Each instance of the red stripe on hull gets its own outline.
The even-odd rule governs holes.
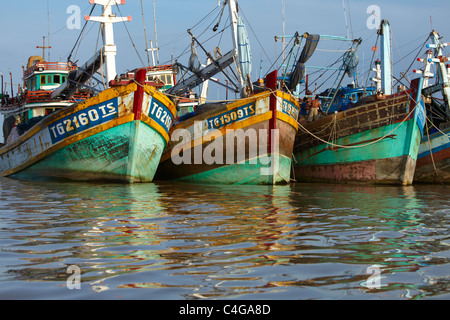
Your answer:
[[[317,182],[359,183],[390,184],[401,184],[405,185],[412,184],[415,165],[415,161],[409,157],[405,156],[396,158],[347,163],[325,165],[295,166],[295,178],[300,181]]]
[[[450,158],[450,147],[445,149],[437,152],[433,152],[432,155],[429,155],[421,158],[417,160],[417,167],[425,166],[430,164],[437,163],[445,160],[446,159]]]
[[[450,183],[450,149],[449,148],[436,152],[431,155],[426,156],[422,158],[417,161],[416,171],[414,177],[414,182],[425,183]]]
[[[136,74],[135,79],[138,84],[137,89],[135,92],[133,106],[133,111],[135,118],[133,119],[137,120],[141,120],[144,92],[144,88],[141,86],[145,83],[146,73],[146,69],[141,69],[136,72]]]
[[[276,117],[277,99],[275,95],[276,94],[271,94],[269,100],[269,108],[272,113],[272,117],[269,121],[269,137],[268,152],[269,154],[273,154],[275,148],[273,138],[273,132],[272,130],[276,129]],[[276,90],[277,86],[277,70],[276,70],[271,73],[267,75],[266,82],[266,84],[269,89]]]

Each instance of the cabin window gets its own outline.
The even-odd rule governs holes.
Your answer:
[[[54,75],[53,78],[53,83],[56,84],[60,84],[61,79],[60,75]]]
[[[52,77],[53,76],[49,75],[47,77],[47,83],[50,84],[52,83]]]
[[[46,83],[46,76],[45,75],[41,75],[40,79],[40,83],[41,85],[45,85]]]
[[[65,83],[66,81],[66,76],[62,76],[62,82],[60,83]]]
[[[159,77],[164,84],[167,85],[171,85],[172,83],[170,75],[160,75]]]
[[[166,75],[166,82],[165,80],[166,85],[172,85],[172,79],[171,75]]]

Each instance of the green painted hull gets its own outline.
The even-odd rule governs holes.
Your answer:
[[[420,135],[411,135],[414,129],[410,127],[415,126],[414,121],[409,121],[408,123],[402,124],[399,128],[395,129],[398,124],[394,124],[359,133],[339,139],[333,144],[348,146],[363,141],[367,141],[366,143],[350,148],[341,148],[337,150],[323,150],[328,146],[324,144],[318,146],[296,154],[297,159],[301,158],[305,158],[301,164],[316,165],[320,165],[324,164],[356,162],[397,157],[405,155],[409,156],[414,159],[417,159],[417,153],[420,142]],[[388,135],[388,137],[393,130],[395,135],[376,142],[374,141],[381,137]],[[314,157],[309,156],[316,153]]]
[[[266,185],[285,184],[289,182],[290,178],[291,165],[292,163],[290,158],[280,155],[273,158],[268,156],[260,157],[247,161],[234,164],[226,165],[177,179],[174,180],[184,182],[208,184],[227,184],[242,185],[246,184],[257,185]]]
[[[363,182],[397,184],[411,184],[413,180],[415,165],[421,139],[421,133],[416,121],[412,119],[400,124],[396,123],[344,137],[332,142],[339,146],[350,146],[352,147],[331,148],[326,143],[298,152],[293,151],[297,163],[295,167],[295,178],[299,180],[310,181],[355,182]]]
[[[10,177],[24,179],[67,179],[83,181],[102,180],[124,181],[129,183],[140,182],[148,182],[152,181],[159,163],[162,153],[166,145],[166,141],[160,134],[147,124],[138,120],[125,123],[101,132],[60,149],[25,169]]]

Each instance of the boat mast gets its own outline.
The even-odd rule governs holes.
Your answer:
[[[433,52],[431,50],[427,50],[426,55],[427,53],[427,58],[418,58],[417,61],[424,63],[424,69],[422,70],[413,70],[414,73],[421,74],[423,78],[423,88],[425,88],[429,87],[429,79],[435,75],[431,72],[431,67],[433,63],[432,60],[433,56]]]
[[[103,41],[104,45],[103,49],[105,58],[106,72],[106,76],[107,84],[117,76],[116,68],[116,64],[115,57],[117,52],[117,48],[114,42],[114,37],[113,24],[119,22],[131,21],[132,18],[130,16],[126,17],[116,17],[112,12],[112,6],[114,5],[125,4],[126,0],[88,0],[92,4],[97,4],[103,6],[103,12],[102,16],[98,17],[85,16],[85,19],[89,21],[100,22],[101,24],[103,35]]]
[[[448,43],[441,43],[439,39],[440,38],[439,34],[435,31],[431,32],[431,37],[434,43],[432,44],[427,44],[427,48],[433,48],[435,52],[435,58],[429,59],[429,62],[435,62],[438,76],[437,80],[438,86],[442,87],[442,92],[444,99],[446,107],[447,105],[446,112],[450,118],[450,104],[449,106],[450,98],[450,86],[448,74],[447,69],[445,63],[449,58],[444,56],[442,52],[442,48],[449,45]]]
[[[381,38],[381,86],[382,90],[385,95],[391,95],[393,92],[392,88],[393,84],[392,78],[391,55],[391,43],[390,26],[388,20],[382,20],[379,31]]]
[[[156,16],[156,9],[155,0],[153,0],[153,13],[154,25],[155,41],[155,45],[156,47],[154,50],[152,46],[152,56],[154,51],[155,50],[156,52],[156,60],[159,65],[158,43],[157,34]],[[154,64],[155,66],[155,63]]]
[[[382,91],[381,84],[382,83],[381,76],[381,61],[377,60],[375,63],[375,68],[374,68],[371,70],[375,72],[375,77],[370,79],[376,83],[376,91],[377,93],[381,91]]]
[[[238,38],[238,13],[237,4],[236,0],[227,0],[229,5],[230,17],[231,23],[232,39],[234,50],[234,54],[236,58],[236,66],[237,72],[239,76],[239,89],[242,94],[243,91],[244,86],[245,88],[245,83],[244,76],[239,65],[239,52],[238,47],[239,49]]]
[[[41,46],[36,46],[36,48],[41,48],[43,51],[42,59],[45,61],[45,49],[49,49],[53,47],[49,46],[46,46],[45,43],[45,36],[43,36],[43,45]]]

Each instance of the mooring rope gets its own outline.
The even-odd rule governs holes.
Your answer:
[[[427,141],[433,166],[436,176],[440,184],[446,187],[448,187],[442,181],[439,176],[439,172],[440,172],[436,165],[434,158],[433,151],[431,145],[429,133],[428,122],[429,122],[438,130],[442,133],[442,134],[447,135],[437,128],[427,116],[426,118],[426,125],[427,137]]]
[[[346,145],[339,145],[325,140],[319,137],[304,127],[301,123],[297,121],[297,123],[302,130],[315,138],[320,141],[324,143],[334,147],[351,149],[352,148],[360,148],[368,146],[376,143],[390,136],[392,136],[392,133],[396,131],[400,126],[410,118],[414,111],[415,111],[416,107],[414,107],[398,125],[388,133],[385,135],[369,143],[361,145],[350,146]],[[416,103],[417,106],[417,103],[414,98],[410,98]]]
[[[295,121],[301,129],[306,133],[307,133],[316,139],[328,145],[339,148],[345,148],[349,149],[360,148],[368,146],[376,143],[389,137],[393,135],[391,134],[396,131],[401,125],[409,119],[416,109],[415,106],[398,125],[388,133],[381,137],[369,143],[361,145],[349,146],[351,145],[341,145],[330,142],[323,139],[319,137],[315,134],[311,132],[306,128],[297,120]],[[277,90],[269,89],[267,90],[269,91],[261,95],[262,98],[272,95],[276,95]],[[248,96],[247,98],[243,98],[230,100],[218,100],[214,102],[234,102],[242,100],[249,100]],[[138,85],[148,89],[152,91],[151,87],[146,85],[139,84],[135,79],[132,80]],[[178,96],[165,93],[165,95],[170,96],[176,98],[181,98]],[[201,99],[190,98],[190,100],[198,101]],[[411,97],[411,100],[418,105],[415,99]],[[336,120],[337,118],[337,113],[333,119]],[[330,126],[335,121],[331,121],[331,123],[327,126]],[[210,101],[215,101],[213,100],[207,100]]]

